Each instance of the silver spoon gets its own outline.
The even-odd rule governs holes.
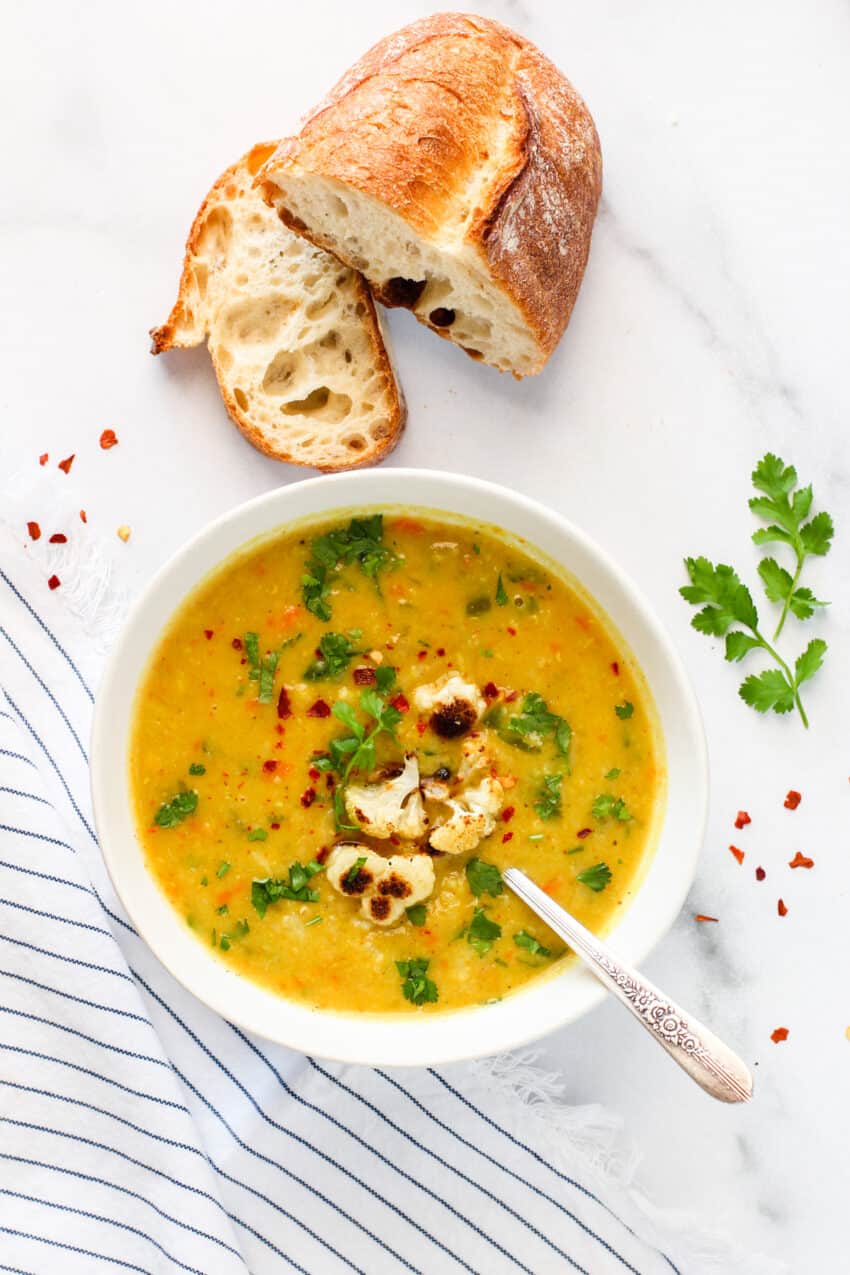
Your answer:
[[[503,873],[503,880],[526,904],[586,962],[592,972],[632,1013],[685,1072],[711,1096],[728,1103],[749,1101],[753,1091],[753,1080],[748,1068],[725,1044],[668,998],[634,969],[621,962],[611,949],[556,903],[520,870],[511,867]]]

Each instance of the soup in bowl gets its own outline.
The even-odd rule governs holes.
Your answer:
[[[503,869],[518,866],[594,932],[616,930],[622,955],[633,958],[669,923],[690,880],[704,816],[704,755],[698,717],[679,666],[650,617],[614,568],[561,520],[485,483],[393,471],[310,481],[260,499],[214,526],[156,579],[111,662],[97,714],[93,768],[99,831],[117,889],[144,936],[179,978],[226,1016],[286,1044],[355,1062],[428,1062],[489,1052],[528,1039],[569,1018],[597,999],[597,990],[557,937],[502,884]],[[659,876],[655,903],[638,915],[660,855],[678,855],[675,887]],[[104,793],[103,759],[118,729],[126,773]],[[401,478],[411,498],[402,509],[389,496]],[[670,722],[687,755],[670,750]],[[672,822],[679,847],[664,846]]]

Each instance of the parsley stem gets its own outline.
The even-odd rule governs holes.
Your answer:
[[[801,554],[799,550],[795,550],[797,559],[797,563],[795,573],[789,590],[787,594],[779,620],[778,624],[773,636],[773,641],[777,640],[781,633],[787,616],[792,598],[796,590],[799,580],[804,560],[805,555]]]
[[[785,675],[794,696],[794,700],[805,729],[809,729],[809,722],[802,703],[795,678],[788,665],[774,648],[764,637],[757,628],[752,628],[753,635],[760,641],[762,646],[774,659]]]

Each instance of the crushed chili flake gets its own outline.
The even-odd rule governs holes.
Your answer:
[[[330,846],[324,845],[316,852],[315,857],[317,863],[322,864],[325,863],[330,853]]]
[[[292,716],[292,709],[289,694],[286,687],[281,687],[278,698],[277,705],[277,717],[280,719],[286,719]],[[328,714],[313,713],[314,717]],[[321,704],[321,701],[316,702]]]
[[[321,699],[317,699],[307,710],[307,715],[316,718],[325,718],[331,715],[331,710],[327,703]]]
[[[308,771],[309,778],[313,781],[317,781],[320,777],[320,771],[316,768],[311,766]]]
[[[389,838],[392,845],[397,846],[401,844],[399,839],[397,835],[393,834]]]
[[[513,831],[509,830],[503,834],[502,843],[506,843],[512,840],[514,835]]]
[[[501,814],[501,819],[505,822],[509,822],[515,814],[515,806],[510,805],[505,807]]]
[[[802,800],[802,796],[800,792],[793,790],[789,790],[786,796],[784,803],[785,808],[792,810],[796,810]]]
[[[517,636],[517,629],[511,626],[507,626],[506,631],[510,636]]]
[[[617,661],[613,661],[610,666],[612,671],[615,676],[619,676],[620,669],[619,668],[619,664]]]
[[[87,522],[87,515],[85,509],[80,509],[79,514],[80,519],[85,525]]]
[[[275,771],[277,767],[277,759],[269,759],[263,762],[263,770],[268,773],[271,773]]]
[[[71,455],[58,463],[58,467],[67,475],[70,471],[71,467],[75,458],[75,454],[71,454]]]
[[[439,657],[444,657],[446,653],[445,648],[441,647],[436,649],[436,655]]]
[[[491,700],[497,698],[499,693],[498,688],[494,682],[490,681],[483,686],[483,694],[486,700]]]
[[[416,728],[419,735],[423,735],[427,729],[427,722],[420,721],[416,723]]]
[[[419,660],[423,660],[427,658],[428,653],[426,649],[420,649],[417,653],[417,657]]]
[[[718,922],[718,918],[711,916],[703,914],[695,914],[694,919],[698,922]]]
[[[312,787],[308,787],[300,797],[300,803],[304,808],[308,808],[312,805],[316,798],[316,790]]]
[[[804,855],[798,850],[793,859],[790,861],[788,866],[793,869],[798,868],[804,868],[809,869],[814,866],[814,860]]]
[[[210,641],[214,635],[214,631],[210,629],[205,629],[204,632],[205,638]]]
[[[777,907],[778,915],[781,917],[785,917],[788,912],[787,906],[781,898],[778,900]]]
[[[60,586],[61,582],[58,576],[54,574],[48,580],[48,586],[50,590],[54,590]]]
[[[745,853],[734,845],[730,845],[729,850],[735,858],[739,865],[743,863],[745,857]]]
[[[44,453],[39,456],[39,463],[42,467],[46,465],[49,459],[49,453]]]
[[[37,521],[28,521],[27,524],[28,533],[33,541],[37,541],[41,536],[41,528]]]
[[[591,835],[592,829],[587,827],[578,831],[576,835],[579,839],[583,839],[590,835]]]
[[[404,694],[399,693],[390,701],[391,705],[398,711],[402,713],[408,713],[410,705]]]
[[[271,830],[279,830],[280,826],[281,826],[279,822],[274,821],[269,824]]]
[[[376,674],[374,668],[366,666],[361,666],[353,669],[353,680],[355,684],[361,686],[376,684]]]
[[[756,880],[760,882],[765,880],[766,876],[766,872],[761,866],[755,868],[755,874]]]
[[[67,543],[67,536],[62,533],[54,533],[49,538],[49,543],[54,544],[63,544]]]
[[[107,450],[118,444],[118,439],[114,430],[110,428],[103,430],[100,436],[99,443],[102,449]]]
[[[789,1029],[785,1027],[777,1027],[771,1034],[771,1039],[774,1043],[778,1043],[786,1041],[789,1035]]]
[[[749,815],[746,811],[738,811],[734,824],[735,828],[739,830],[743,829],[747,825],[751,823],[752,821]]]
[[[505,694],[504,699],[506,703],[511,703],[517,700],[519,692],[515,690],[511,690]]]
[[[232,648],[236,650],[241,650],[243,645],[241,638],[236,637],[232,639],[231,644]]]

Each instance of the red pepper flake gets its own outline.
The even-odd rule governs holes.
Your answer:
[[[771,1040],[775,1043],[780,1043],[786,1041],[789,1035],[789,1029],[785,1027],[777,1027],[771,1034]]]
[[[512,840],[514,835],[513,831],[509,830],[503,834],[502,843],[506,843]]]
[[[204,632],[205,638],[210,641],[214,635],[214,631],[210,629],[205,629]]]
[[[60,586],[61,582],[58,576],[54,574],[48,580],[48,586],[50,590],[54,590]]]
[[[390,701],[391,705],[398,711],[401,713],[407,713],[410,707],[409,703],[404,694],[399,693]]]
[[[62,533],[54,533],[49,538],[49,543],[54,544],[63,544],[67,543],[67,536]]]
[[[41,530],[38,522],[32,521],[28,521],[27,524],[28,533],[33,541],[37,541],[41,536]]]
[[[419,721],[416,725],[416,728],[419,735],[424,735],[427,729],[427,723],[423,721]]]
[[[317,781],[320,777],[320,771],[315,767],[310,767],[308,771],[309,778],[313,781]]]
[[[436,649],[436,655],[439,657],[444,657],[446,653],[445,648],[441,647]]]
[[[58,463],[58,467],[67,475],[70,471],[71,467],[75,458],[75,454],[71,454],[71,455]]]
[[[234,637],[231,642],[231,645],[234,650],[241,650],[243,646],[242,639],[238,637]]]
[[[765,880],[766,876],[766,872],[761,866],[755,868],[755,874],[756,880],[760,882]]]
[[[391,834],[390,838],[389,838],[392,845],[397,846],[401,844],[399,839],[397,835]]]
[[[280,826],[281,826],[279,822],[271,822],[269,826],[271,830],[279,830]]]
[[[588,827],[579,830],[576,834],[577,838],[582,839],[586,838],[587,836],[591,835],[592,829]]]
[[[814,861],[812,858],[805,856],[798,850],[788,866],[793,869],[800,868],[811,869],[814,865]]]
[[[331,710],[327,703],[322,699],[318,699],[307,710],[307,715],[316,718],[326,718],[331,715]]]
[[[269,759],[263,762],[263,768],[264,772],[271,773],[275,772],[277,767],[277,759]]]
[[[743,863],[745,857],[745,853],[734,845],[730,845],[729,850],[735,858],[739,865]]]
[[[320,864],[324,864],[329,856],[330,852],[330,846],[324,845],[315,853],[315,860]]]
[[[376,683],[376,676],[375,669],[368,666],[362,666],[353,669],[353,680],[355,684],[360,686],[373,685]]]
[[[712,922],[717,923],[719,918],[703,914],[695,914],[694,921],[701,922]]]
[[[417,653],[417,657],[420,661],[426,659],[428,653],[426,649],[420,649]]]
[[[792,810],[797,809],[802,799],[801,793],[790,789],[786,796],[784,803],[785,808]]]
[[[483,686],[483,694],[485,699],[490,700],[497,698],[499,694],[498,688],[494,682],[490,681]]]
[[[80,519],[85,525],[87,522],[87,515],[85,509],[80,509],[79,514]]]
[[[118,444],[118,439],[114,429],[108,428],[101,433],[99,442],[102,449],[107,450]]]
[[[300,797],[300,803],[304,808],[308,808],[312,805],[316,798],[316,790],[312,787],[308,787]]]
[[[777,908],[778,914],[780,917],[784,917],[788,914],[788,909],[781,897],[778,901]]]
[[[515,814],[515,806],[509,805],[501,812],[501,819],[505,822],[509,822]]]
[[[49,453],[44,453],[39,456],[39,463],[42,467],[46,465],[49,459]]]
[[[505,694],[504,699],[506,703],[511,703],[517,700],[519,692],[515,690],[511,690]]]
[[[281,687],[278,698],[277,705],[277,717],[280,719],[287,719],[292,716],[292,709],[289,694],[286,687]],[[311,714],[315,716],[327,716],[327,713],[314,713],[310,710]],[[317,700],[317,704],[323,702]]]
[[[615,676],[619,676],[620,670],[618,661],[613,661],[610,666],[612,672]]]
[[[509,635],[513,636],[517,636],[517,630],[511,626],[507,626],[506,631]]]
[[[738,811],[734,824],[735,828],[739,830],[743,829],[747,825],[751,823],[752,821],[749,815],[746,811]]]

